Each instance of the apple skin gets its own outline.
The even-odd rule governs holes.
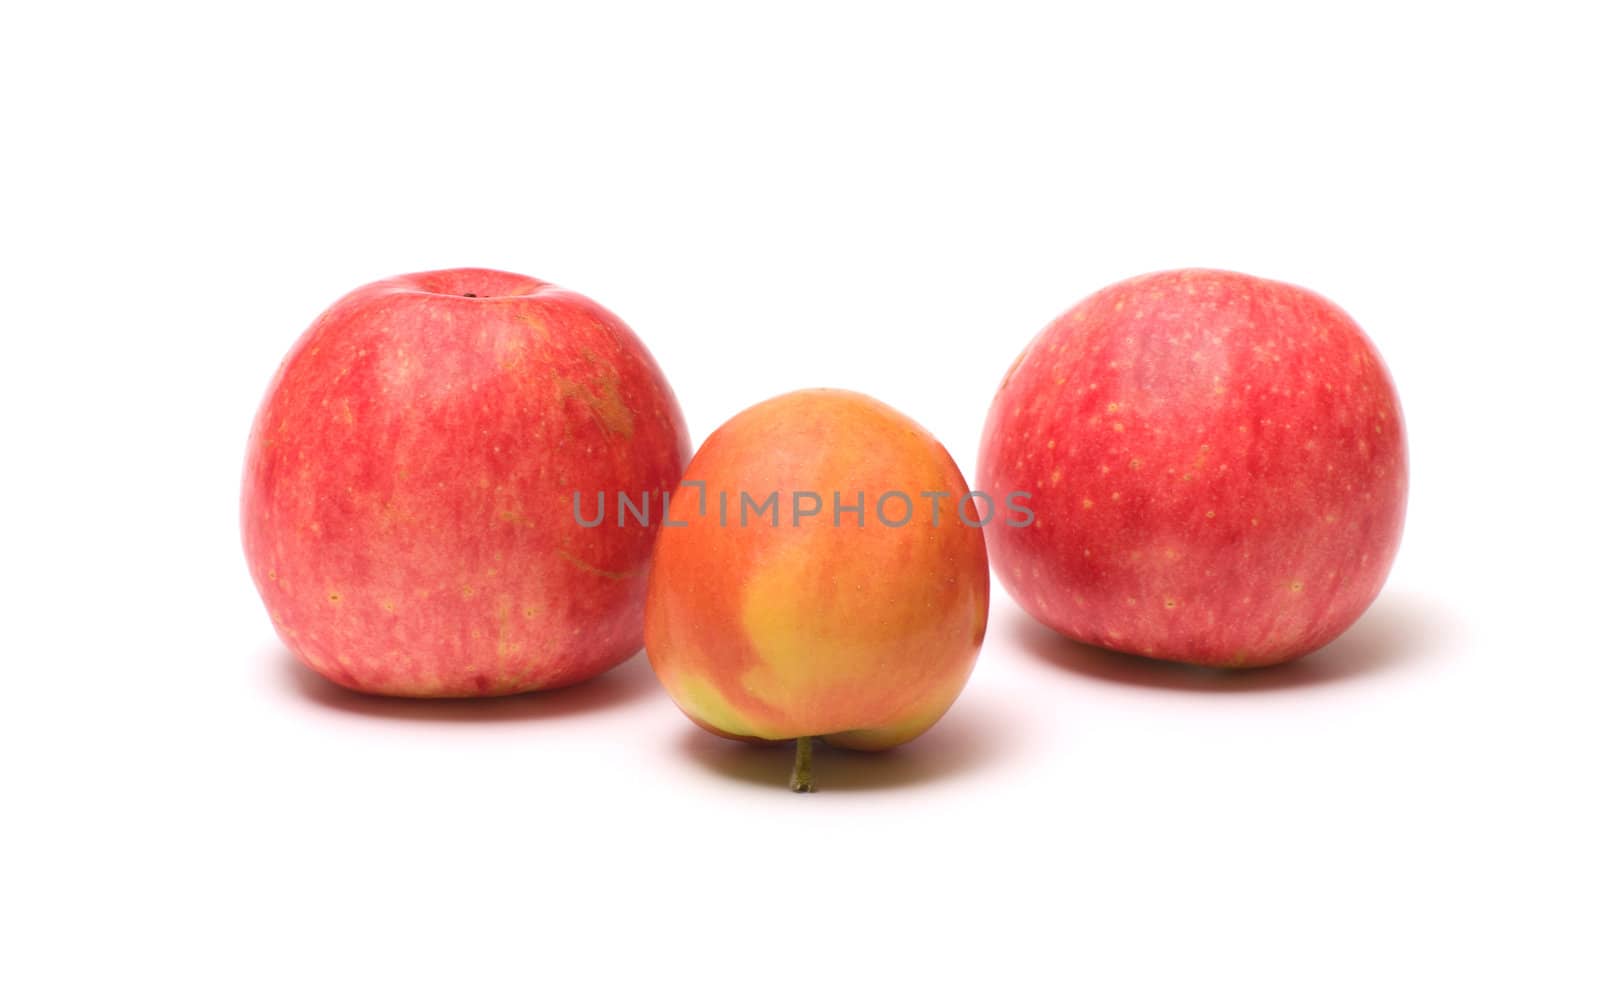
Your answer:
[[[269,387],[250,434],[242,493],[243,542],[251,574],[282,640],[306,665],[336,683],[362,692],[413,697],[493,696],[563,686],[597,675],[639,650],[653,525],[579,527],[573,515],[573,493],[581,490],[590,516],[599,491],[660,494],[677,484],[690,450],[679,405],[652,357],[624,322],[588,298],[529,277],[489,270],[461,269],[400,276],[361,287],[324,312],[290,351]]]
[[[710,436],[691,461],[682,486],[672,495],[669,524],[658,538],[646,607],[646,650],[665,689],[691,720],[716,734],[753,741],[817,737],[846,748],[873,750],[900,745],[925,731],[950,707],[968,679],[983,639],[988,611],[988,567],[982,531],[958,521],[955,508],[968,486],[943,446],[913,421],[870,397],[838,390],[807,390],[770,399],[735,416]],[[894,528],[877,521],[876,501],[891,489],[911,496],[917,506],[908,524]],[[736,504],[742,491],[758,501],[778,490],[778,528],[762,517],[741,528]],[[822,497],[822,513],[795,524],[794,492],[811,491]],[[849,507],[863,493],[865,519],[843,512],[834,527],[833,492]],[[932,527],[932,501],[918,497],[923,492],[946,492],[939,527]],[[725,490],[734,504],[723,527],[719,502]],[[700,494],[691,481],[705,481],[705,515],[699,513]],[[896,522],[905,508],[891,500],[887,513]]]
[[[1025,528],[994,521],[985,529],[999,578],[1013,598],[1036,619],[1074,640],[1118,651],[1213,667],[1257,667],[1288,661],[1323,646],[1349,627],[1378,595],[1399,546],[1407,492],[1407,457],[1400,405],[1379,353],[1353,321],[1330,301],[1302,288],[1233,272],[1193,269],[1143,275],[1102,289],[1051,323],[1012,365],[992,403],[981,445],[978,482],[989,491],[1030,491],[1036,520]]]

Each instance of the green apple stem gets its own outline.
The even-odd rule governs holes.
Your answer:
[[[791,791],[798,793],[810,793],[815,791],[812,773],[812,737],[798,737],[796,741],[795,760],[790,782]]]

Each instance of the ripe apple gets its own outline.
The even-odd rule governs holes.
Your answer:
[[[662,372],[624,322],[588,298],[526,276],[481,269],[460,269],[399,276],[361,287],[326,310],[292,348],[272,381],[250,434],[242,496],[243,540],[252,576],[282,640],[305,664],[335,682],[364,692],[417,697],[488,696],[562,686],[597,675],[639,650],[653,525],[605,522],[588,529],[574,521],[573,495],[602,493],[661,494],[676,484],[690,452],[681,412]]]
[[[944,448],[914,421],[867,396],[837,390],[809,390],[773,398],[741,412],[711,435],[691,461],[657,542],[644,620],[646,649],[657,675],[677,705],[698,725],[718,735],[749,740],[798,740],[795,790],[811,790],[806,765],[813,736],[848,749],[877,750],[899,745],[926,731],[951,706],[970,675],[986,628],[988,600],[988,561],[973,502],[957,514],[968,485]]]
[[[1353,623],[1379,593],[1399,545],[1407,490],[1407,458],[1399,402],[1382,360],[1360,328],[1335,305],[1306,289],[1232,272],[1193,269],[1139,276],[1101,290],[1052,322],[1013,363],[990,408],[981,448],[980,486],[1030,493],[1035,520],[1024,528],[996,521],[985,528],[1001,582],[1027,613],[1072,639],[1114,650],[1208,666],[1251,667],[1289,661],[1329,642]]]

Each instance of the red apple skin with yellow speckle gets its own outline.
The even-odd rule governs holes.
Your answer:
[[[983,638],[988,612],[988,567],[982,531],[959,520],[955,507],[969,488],[943,446],[913,421],[870,397],[837,390],[810,390],[783,395],[743,411],[712,434],[691,461],[657,543],[646,608],[645,642],[652,665],[672,699],[694,722],[716,734],[753,741],[816,737],[846,748],[877,750],[899,745],[926,731],[950,707],[969,678]],[[758,506],[774,490],[778,495],[776,528],[769,512],[742,524],[742,492]],[[888,497],[883,515],[900,527],[881,522],[876,506],[891,490],[905,494],[915,506]],[[921,494],[946,494],[937,528],[932,515],[934,499]],[[845,507],[864,502],[864,516],[834,509],[834,492]],[[730,501],[726,524],[720,517],[722,494]],[[816,493],[821,503],[796,497],[795,492]],[[820,515],[800,516],[818,505]]]
[[[588,298],[529,277],[489,270],[463,269],[400,276],[359,288],[324,312],[290,351],[270,386],[249,438],[242,496],[243,541],[250,571],[281,639],[304,664],[342,686],[370,693],[419,697],[492,696],[567,685],[599,674],[638,651],[654,524],[579,526],[572,494],[583,493],[591,515],[599,492],[658,497],[677,483],[690,452],[682,415],[667,382],[644,346],[621,320]]]
[[[1232,272],[1192,269],[1143,275],[1102,289],[1051,323],[1015,361],[993,401],[980,448],[979,485],[992,492],[1029,491],[1035,520],[1025,528],[994,521],[985,529],[998,577],[1022,609],[1071,639],[1109,649],[1213,667],[1255,667],[1289,661],[1327,644],[1352,624],[1377,596],[1400,544],[1407,489],[1407,456],[1400,407],[1392,381],[1374,346],[1352,320],[1328,300],[1299,287]]]

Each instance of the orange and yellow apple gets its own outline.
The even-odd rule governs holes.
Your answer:
[[[654,670],[675,702],[695,723],[716,734],[746,740],[799,740],[803,759],[813,738],[850,749],[877,750],[899,745],[923,733],[947,711],[968,680],[985,633],[988,604],[988,568],[981,526],[985,503],[969,496],[966,481],[940,442],[909,418],[864,394],[811,389],[774,398],[741,412],[711,435],[690,462],[659,531],[646,599],[645,643]]]

